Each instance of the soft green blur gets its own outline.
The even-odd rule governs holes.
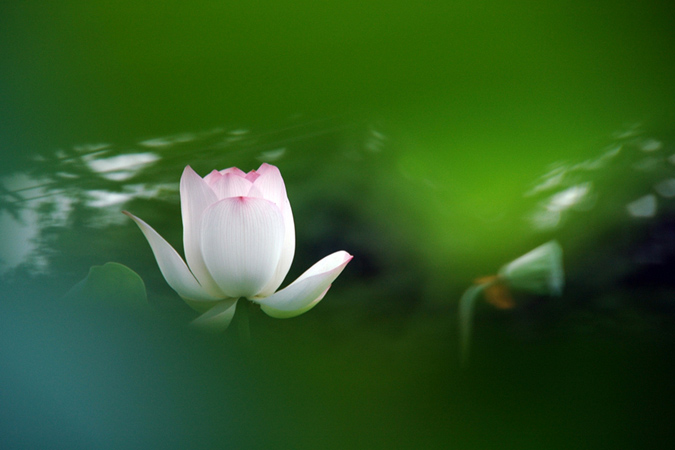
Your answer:
[[[671,177],[675,96],[672,9],[668,2],[541,2],[267,1],[63,1],[59,2],[9,1],[0,6],[0,283],[0,448],[415,448],[660,448],[670,437],[668,414],[672,400],[672,284],[648,280],[632,291],[617,283],[630,270],[629,245],[614,245],[614,237],[635,242],[663,222],[628,222],[624,204],[651,191],[653,172],[627,178],[613,166],[588,175],[616,201],[586,209],[558,228],[537,231],[527,219],[541,199],[527,195],[552,168],[593,160],[617,143],[616,136],[641,123],[672,138],[652,154],[660,177]],[[234,165],[249,171],[265,160],[278,166],[284,176],[295,218],[298,248],[286,285],[322,256],[343,248],[356,256],[319,305],[299,318],[277,321],[251,309],[252,349],[239,345],[235,324],[223,335],[202,335],[186,327],[195,315],[166,284],[142,235],[120,211],[125,208],[143,218],[182,252],[178,180],[187,163],[202,175]],[[562,238],[567,287],[561,299],[519,297],[525,306],[505,312],[477,304],[471,367],[460,371],[456,303],[475,278],[496,273],[499,267],[552,238]],[[154,315],[102,305],[80,308],[62,297],[91,270],[109,261],[123,263],[142,277]],[[123,285],[109,295],[127,299]],[[625,148],[644,145],[624,139]]]

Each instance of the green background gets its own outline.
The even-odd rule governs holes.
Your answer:
[[[0,443],[9,448],[589,448],[660,448],[671,439],[672,365],[672,283],[629,292],[602,278],[604,265],[615,260],[611,240],[622,221],[600,212],[564,235],[570,290],[559,300],[534,299],[535,309],[502,311],[479,307],[474,361],[466,371],[458,368],[456,301],[472,281],[556,235],[535,233],[521,217],[536,204],[523,195],[556,161],[581,161],[599,155],[615,134],[642,122],[648,130],[672,131],[675,104],[673,7],[667,2],[556,2],[252,1],[121,1],[4,2],[0,9],[0,174],[7,180],[25,173],[42,188],[17,191],[5,182],[1,206],[8,218],[34,207],[30,255],[2,275],[2,376]],[[140,232],[118,212],[126,208],[150,223],[180,251],[181,233],[177,183],[185,164],[202,174],[232,166],[251,171],[267,158],[282,170],[296,219],[298,251],[286,284],[324,255],[343,248],[356,256],[319,306],[307,314],[292,320],[274,320],[255,310],[251,316],[254,350],[240,348],[235,332],[207,337],[184,327],[194,315],[166,285]],[[62,297],[94,267],[112,260],[127,265],[143,278],[155,315],[71,304]],[[92,169],[83,155],[96,159],[152,151],[159,159],[119,182]],[[96,208],[89,200],[92,192],[122,193],[139,184],[155,193]],[[5,260],[24,252],[7,228],[2,239]],[[642,196],[644,189],[609,171],[609,184]],[[64,219],[58,214],[61,198],[73,202]],[[647,298],[661,306],[647,311],[635,307]],[[159,137],[171,142],[153,147],[142,143]],[[600,259],[584,266],[587,249]]]

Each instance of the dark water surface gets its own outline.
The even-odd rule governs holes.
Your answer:
[[[52,5],[13,1],[0,7],[0,289],[0,448],[479,448],[664,448],[671,442],[675,335],[675,98],[672,8],[665,2],[587,4],[583,2],[430,2],[136,2],[96,3],[71,0]],[[234,325],[222,335],[202,334],[186,326],[196,315],[165,283],[142,233],[120,211],[128,210],[145,219],[182,253],[178,180],[188,163],[201,175],[233,165],[249,171],[266,162],[277,165],[284,176],[296,223],[297,251],[286,285],[322,256],[343,248],[355,256],[321,303],[307,314],[288,320],[273,319],[254,308],[250,311],[252,346],[241,345]],[[516,308],[501,311],[482,301],[476,306],[470,365],[460,369],[456,304],[476,277],[494,274],[504,264],[551,239],[559,240],[564,252],[565,290],[556,298],[513,291]],[[74,303],[63,296],[95,266],[111,261],[127,265],[143,278],[150,308]]]

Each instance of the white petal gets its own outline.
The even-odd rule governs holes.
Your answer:
[[[221,200],[207,209],[202,217],[202,252],[208,269],[221,290],[229,297],[251,297],[259,293],[273,276],[281,254],[284,236],[284,225],[282,213],[274,204],[264,199],[247,197],[234,197]]]
[[[253,186],[261,192],[263,197],[277,204],[280,208],[284,217],[285,233],[281,256],[273,277],[260,293],[261,297],[268,296],[275,292],[281,284],[286,276],[289,270],[293,260],[295,249],[295,230],[292,210],[287,195],[284,182],[279,169],[275,166],[263,163],[257,171],[259,176],[255,181]]]
[[[290,285],[269,297],[253,300],[260,304],[263,311],[274,318],[287,318],[296,316],[305,312],[313,307],[322,299],[332,282],[336,279],[353,256],[344,251],[339,251],[324,258],[315,264]]]
[[[279,169],[275,166],[263,163],[256,172],[259,176],[254,180],[254,184],[260,191],[265,199],[272,201],[281,208],[283,204],[287,201],[287,195],[284,182]]]
[[[290,204],[287,199],[281,210],[284,222],[284,227],[285,231],[284,236],[281,255],[279,261],[272,278],[259,294],[262,297],[268,296],[274,293],[279,287],[288,273],[294,257],[295,247],[295,234],[294,221]]]
[[[225,198],[241,196],[247,196],[252,187],[252,183],[246,179],[230,172],[219,177],[211,186],[219,200]]]
[[[219,303],[191,322],[191,325],[213,332],[220,332],[226,330],[230,324],[236,310],[237,299],[231,299]]]
[[[252,170],[246,174],[245,177],[248,180],[253,183],[259,176],[259,175],[256,170]]]
[[[138,225],[148,241],[151,247],[161,272],[169,285],[182,297],[197,301],[216,301],[224,299],[213,296],[202,287],[190,271],[181,257],[169,243],[163,238],[151,227],[139,218],[126,211],[122,211]]]
[[[220,172],[216,170],[213,170],[203,178],[204,182],[206,182],[209,186],[213,186],[221,176]]]
[[[236,167],[229,167],[231,168],[224,169],[219,172],[223,175],[230,174],[234,174],[240,177],[245,178],[246,178],[247,174],[240,169]]]
[[[180,181],[181,215],[182,213],[184,249],[188,266],[203,288],[216,297],[226,297],[212,278],[204,262],[201,252],[201,217],[206,208],[217,201],[216,195],[212,189],[190,166],[186,166]]]
[[[226,169],[220,171],[214,170],[206,176],[204,177],[204,181],[210,186],[212,186],[219,180],[222,175],[231,174],[237,175],[242,178],[245,178],[246,174],[239,169],[235,167],[230,168]]]

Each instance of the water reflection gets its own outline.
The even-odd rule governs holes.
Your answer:
[[[592,189],[592,183],[588,182],[573,186],[558,192],[549,197],[547,201],[544,203],[541,211],[536,211],[532,218],[533,224],[538,228],[555,228],[560,224],[562,215],[568,210],[572,208],[580,209],[583,204],[589,205]]]
[[[649,194],[627,204],[626,208],[629,214],[633,217],[639,218],[641,217],[646,218],[650,218],[655,216],[657,211],[657,203],[656,196],[652,194]]]
[[[276,161],[280,159],[284,156],[286,152],[286,148],[273,149],[275,150],[265,151],[261,152],[257,158],[259,161],[271,163]]]
[[[675,178],[669,178],[655,184],[654,187],[655,191],[661,196],[665,198],[670,198],[675,197]]]
[[[530,208],[524,215],[526,223],[540,236],[555,236],[568,252],[570,295],[576,299],[574,305],[560,306],[561,310],[573,311],[581,305],[593,312],[587,329],[598,329],[600,317],[607,321],[603,324],[618,331],[627,319],[645,325],[644,311],[649,310],[653,313],[664,310],[673,311],[675,303],[665,300],[672,291],[672,272],[675,265],[675,200],[675,167],[672,163],[675,158],[675,144],[670,134],[647,133],[637,126],[618,134],[615,140],[596,156],[577,162],[560,163],[536,182],[526,195]]]
[[[46,245],[40,233],[46,229],[65,227],[73,220],[75,211],[85,209],[90,212],[87,219],[87,226],[101,228],[121,221],[111,206],[121,205],[135,198],[148,198],[157,196],[166,185],[152,186],[137,181],[150,165],[160,160],[160,156],[154,153],[144,152],[134,153],[127,149],[122,155],[120,149],[108,144],[78,145],[68,151],[58,150],[51,155],[41,155],[34,158],[29,168],[25,171],[0,178],[3,194],[0,198],[0,221],[5,231],[0,246],[0,274],[22,265],[30,272],[45,272],[48,268],[46,256],[50,251],[40,247]],[[136,183],[129,183],[136,178]]]
[[[660,207],[656,194],[665,199],[675,196],[674,168],[671,163],[675,157],[675,149],[665,145],[663,141],[642,133],[634,126],[629,131],[618,134],[618,141],[613,143],[598,156],[576,163],[560,163],[552,170],[543,176],[525,196],[537,199],[538,205],[531,213],[529,220],[535,229],[550,230],[564,226],[567,220],[582,212],[598,208],[596,215],[603,215],[613,221],[620,210],[625,211],[630,218],[652,218],[656,216]],[[662,205],[672,210],[674,205]]]
[[[0,224],[3,234],[0,240],[0,274],[31,260],[30,270],[40,272],[47,270],[48,261],[46,256],[36,251],[41,227],[64,226],[75,202],[74,198],[62,194],[63,190],[53,178],[45,177],[34,177],[25,173],[19,173],[0,179],[3,194],[1,199]]]
[[[99,174],[103,178],[114,181],[125,181],[135,176],[143,169],[147,166],[161,159],[156,153],[147,153],[136,153],[100,158],[100,154],[91,154],[83,159],[92,171]],[[73,174],[66,174],[74,177],[78,176]]]

